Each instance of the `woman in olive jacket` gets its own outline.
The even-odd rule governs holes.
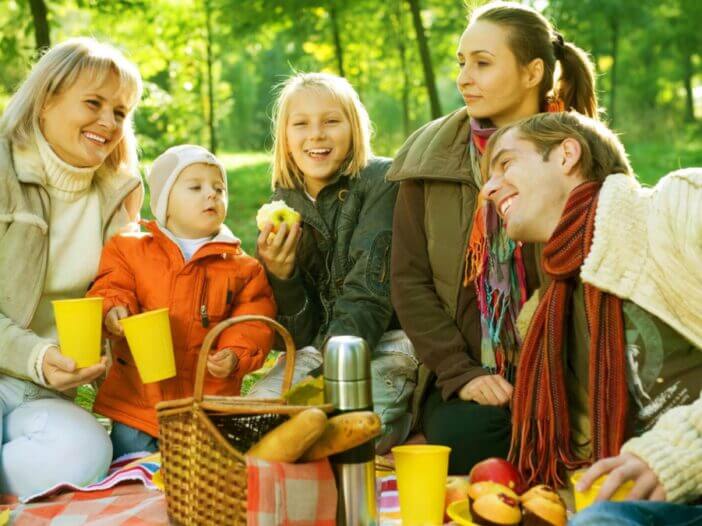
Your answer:
[[[494,129],[539,112],[572,109],[594,117],[597,111],[592,66],[584,52],[558,34],[547,20],[532,8],[512,3],[487,4],[474,12],[458,44],[458,88],[467,106],[428,124],[413,134],[399,151],[387,179],[401,182],[394,214],[391,281],[393,306],[423,365],[412,412],[416,418],[421,413],[421,429],[429,442],[451,446],[450,472],[467,473],[475,463],[490,456],[507,457],[511,428],[508,406],[511,400],[515,358],[520,342],[516,319],[531,292],[539,286],[537,258],[533,247],[512,242],[506,236],[495,210],[477,198],[483,183],[480,167],[481,152]],[[554,83],[556,61],[562,72],[559,84]],[[518,197],[503,206],[519,206]]]

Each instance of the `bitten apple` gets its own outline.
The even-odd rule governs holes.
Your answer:
[[[508,461],[500,458],[489,458],[475,465],[472,469],[470,475],[470,482],[473,483],[487,481],[498,483],[508,487],[520,495],[525,489],[523,479],[518,470]]]
[[[281,224],[285,223],[289,229],[296,223],[300,222],[301,218],[300,214],[293,209],[287,206],[285,202],[281,200],[270,202],[261,206],[257,213],[256,219],[257,227],[262,231],[268,221],[273,224],[272,233],[277,232]]]

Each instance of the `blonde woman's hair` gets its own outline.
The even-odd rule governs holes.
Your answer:
[[[548,160],[551,152],[568,137],[577,140],[581,148],[581,155],[578,164],[583,176],[588,180],[601,182],[611,174],[619,173],[633,176],[633,171],[624,147],[617,135],[600,121],[583,115],[575,111],[568,112],[541,113],[503,127],[498,130],[491,136],[484,153],[482,161],[482,171],[485,176],[489,176],[490,163],[495,145],[499,139],[511,130],[516,130],[519,137],[534,144],[537,151],[541,154],[544,161]]]
[[[328,93],[341,107],[351,126],[351,146],[348,157],[342,167],[342,173],[351,177],[356,176],[368,163],[372,155],[370,143],[371,125],[368,114],[357,93],[348,81],[344,78],[325,73],[296,73],[284,81],[280,86],[273,114],[273,135],[274,139],[273,152],[272,187],[293,188],[304,186],[304,176],[288,152],[286,130],[292,96],[303,90],[319,90]]]
[[[119,90],[125,94],[128,102],[128,111],[123,124],[123,137],[103,164],[112,172],[125,171],[134,174],[138,173],[138,166],[136,142],[133,127],[133,112],[141,96],[142,90],[142,81],[137,67],[118,50],[111,45],[99,42],[95,39],[82,37],[70,39],[53,47],[44,54],[29,73],[26,79],[11,98],[0,120],[0,135],[20,146],[25,146],[34,142],[41,112],[47,101],[52,97],[71,87],[83,73],[90,74],[97,84],[101,84],[112,72],[118,76]]]

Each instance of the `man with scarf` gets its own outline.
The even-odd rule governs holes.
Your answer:
[[[597,461],[580,484],[588,487],[598,476],[610,473],[599,497],[606,500],[625,480],[635,480],[629,498],[681,502],[702,495],[702,402],[669,410],[698,399],[702,382],[702,169],[681,170],[667,175],[652,189],[642,188],[634,176],[621,143],[603,124],[574,113],[541,114],[498,130],[490,140],[483,158],[483,171],[490,174],[482,195],[494,203],[512,240],[544,243],[542,267],[546,283],[521,349],[513,402],[511,457],[528,480],[564,485],[566,472]]]

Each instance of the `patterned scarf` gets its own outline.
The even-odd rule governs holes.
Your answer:
[[[543,251],[543,269],[552,279],[537,309],[521,350],[512,410],[513,427],[510,458],[530,484],[538,481],[553,485],[564,485],[563,469],[573,469],[587,463],[589,459],[577,459],[571,449],[569,412],[564,376],[563,349],[567,318],[573,291],[579,277],[579,270],[591,248],[600,183],[586,181],[571,192],[559,223]],[[587,324],[590,339],[589,354],[589,408],[594,459],[617,455],[624,439],[628,401],[626,381],[624,328],[621,299],[584,284]]]
[[[478,203],[468,244],[465,266],[464,287],[474,282],[481,323],[481,364],[494,373],[499,374],[513,382],[513,363],[521,342],[516,326],[517,316],[527,298],[526,277],[522,256],[521,245],[507,237],[502,221],[492,203],[486,200],[479,194]],[[480,157],[495,128],[482,128],[476,119],[471,119],[471,131],[470,154],[475,181],[479,188],[485,183],[480,170]]]

